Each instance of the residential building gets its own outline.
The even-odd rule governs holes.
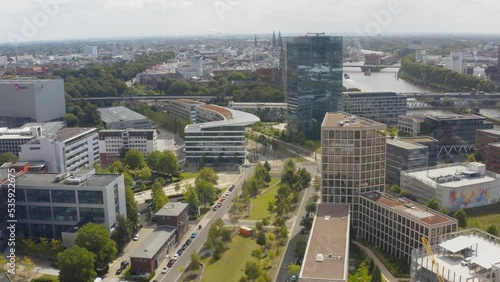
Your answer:
[[[397,118],[397,127],[399,132],[403,132],[407,134],[407,135],[411,137],[415,137],[420,136],[420,124],[423,122],[424,118],[422,118],[410,115],[399,115]]]
[[[177,238],[182,238],[187,231],[189,226],[188,209],[188,203],[183,203],[178,202],[176,203],[168,203],[161,209],[154,214],[154,217],[158,226],[162,226],[166,225],[171,226],[176,228],[176,234]]]
[[[94,57],[97,57],[97,46],[84,46],[84,56],[96,58]]]
[[[167,257],[170,252],[175,250],[175,244],[178,239],[176,236],[175,228],[168,226],[160,226],[156,228],[140,246],[136,248],[134,252],[130,255],[131,271],[131,275],[142,275],[147,276],[155,271],[158,267]]]
[[[488,153],[486,158],[485,158],[487,170],[491,171],[495,173],[500,174],[500,142],[496,143],[491,143],[488,145],[488,149],[487,151]]]
[[[322,177],[322,203],[344,203],[351,204],[351,219],[353,226],[357,227],[359,195],[361,193],[375,191],[383,191],[385,184],[386,152],[386,125],[369,119],[357,117],[344,112],[326,113],[321,127],[322,161],[321,173]]]
[[[350,218],[349,205],[319,204],[314,219],[310,236],[309,237],[301,269],[298,279],[299,282],[319,282],[324,281],[347,282],[348,278],[350,226]]]
[[[426,116],[424,120],[421,124],[421,135],[429,135],[438,140],[438,155],[442,153],[450,154],[453,153],[473,153],[475,146],[475,139],[476,129],[492,129],[494,125],[490,122],[485,121],[485,118],[475,115],[468,114],[464,115],[444,116]]]
[[[479,154],[479,158],[486,163],[486,169],[492,171],[496,173],[500,173],[500,153],[499,149],[500,141],[500,130],[496,129],[486,129],[484,130],[476,130],[476,145],[475,143],[476,150]]]
[[[437,165],[438,145],[438,141],[435,139],[428,136],[421,136],[417,137],[402,137],[401,140],[407,141],[418,144],[424,145],[428,147],[428,167],[436,166]]]
[[[78,173],[52,174],[48,173],[38,174],[20,172],[16,178],[16,207],[17,231],[30,238],[62,238],[62,233],[67,231],[79,222],[88,222],[104,224],[110,233],[120,215],[126,216],[125,191],[124,178],[122,174],[95,174],[95,169]],[[6,189],[2,189],[6,200]]]
[[[99,157],[102,165],[112,164],[115,161],[120,160],[124,149],[136,149],[142,152],[145,157],[153,151],[158,149],[157,138],[157,133],[155,129],[130,129],[128,130],[102,130],[98,132],[99,140]]]
[[[387,158],[386,179],[387,183],[400,185],[400,175],[401,171],[419,168],[426,168],[428,164],[428,153],[429,149],[427,146],[395,138],[387,138],[386,143]]]
[[[377,121],[385,124],[389,127],[397,126],[398,116],[407,114],[407,97],[403,95],[399,95],[391,91],[387,91],[385,92],[344,92],[342,104],[343,106],[343,111],[348,113]]]
[[[185,143],[186,165],[191,166],[196,169],[206,164],[215,163],[244,163],[247,154],[246,149],[245,127],[261,120],[257,117],[248,113],[211,105],[197,106],[197,121],[202,123],[187,125],[185,129]]]
[[[147,129],[152,127],[152,122],[146,117],[140,114],[125,107],[121,106],[116,106],[118,107],[100,108],[97,110],[101,113],[101,118],[104,124],[106,129]]]
[[[479,163],[456,163],[430,168],[423,168],[401,172],[401,189],[407,190],[408,196],[423,204],[432,199],[438,200],[440,206],[452,211],[465,208],[469,208],[486,205],[500,201],[500,175],[486,170],[486,165]]]
[[[205,105],[205,103],[186,99],[178,99],[170,102],[168,106],[168,113],[175,118],[186,120],[191,120],[193,124],[197,122],[196,117],[196,108],[199,106]]]
[[[65,128],[52,135],[45,135],[22,145],[19,154],[20,161],[45,161],[49,172],[54,173],[61,173],[65,172],[76,171],[86,167],[91,168],[95,162],[99,162],[99,142],[97,128]]]
[[[266,121],[281,121],[285,120],[287,108],[287,103],[254,103],[236,102],[230,101],[228,107],[233,109],[250,113],[258,116],[261,120]]]
[[[421,238],[425,236],[432,244],[437,242],[440,235],[458,231],[458,220],[404,198],[395,199],[387,197],[377,192],[369,192],[360,194],[360,211],[359,226],[357,230],[357,236],[362,239],[369,242],[390,255],[410,263],[412,250],[422,246]]]
[[[62,79],[47,80],[29,79],[21,80],[0,80],[0,114],[1,117],[21,118],[28,118],[33,121],[40,122],[44,122],[52,120],[64,118],[66,111],[64,84]]]
[[[308,136],[319,136],[319,129],[321,122],[327,112],[333,112],[342,110],[342,83],[343,77],[342,62],[343,58],[342,51],[343,38],[339,36],[302,36],[283,38],[283,48],[284,72],[283,84],[287,105],[288,130],[292,132],[303,132]]]
[[[438,281],[436,273],[436,268],[438,268],[440,276],[447,282],[481,281],[486,282],[496,282],[500,276],[500,238],[474,228],[457,231],[452,233],[442,234],[437,242],[431,245],[431,250],[434,254],[432,259],[424,248],[419,248],[412,251],[410,274],[410,282],[427,281]],[[439,267],[433,265],[433,258]]]
[[[4,153],[11,152],[17,155],[20,151],[20,146],[29,142],[34,139],[41,137],[42,135],[41,126],[35,127],[28,127],[11,129],[5,128],[0,128],[0,154]]]

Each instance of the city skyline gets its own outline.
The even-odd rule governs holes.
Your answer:
[[[476,0],[472,1],[450,0],[435,2],[428,0],[390,0],[385,2],[372,0],[341,1],[323,0],[312,6],[305,0],[295,1],[291,3],[280,0],[256,0],[251,3],[238,0],[195,1],[191,0],[130,0],[126,1],[106,0],[57,0],[39,1],[9,2],[9,13],[0,18],[0,25],[9,27],[0,32],[0,42],[16,42],[82,39],[170,36],[189,35],[270,33],[274,30],[280,30],[285,33],[325,32],[332,35],[346,35],[375,36],[379,34],[404,33],[471,33],[494,34],[500,21],[496,15],[500,9],[500,4],[489,0]],[[481,22],[481,28],[474,24]]]

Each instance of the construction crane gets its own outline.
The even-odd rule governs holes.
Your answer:
[[[427,254],[430,258],[432,263],[432,271],[436,274],[439,281],[440,282],[445,282],[444,278],[439,274],[439,265],[434,256],[431,246],[428,241],[428,239],[424,236],[423,235],[421,239],[424,246]]]

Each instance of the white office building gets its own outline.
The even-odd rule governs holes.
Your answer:
[[[28,118],[37,122],[43,122],[63,118],[66,113],[66,109],[64,87],[64,83],[62,79],[52,80],[32,80],[26,79],[24,80],[0,80],[0,117],[23,118]]]
[[[138,129],[147,129],[152,127],[152,122],[148,118],[143,115],[122,106],[116,106],[118,107],[100,108],[98,110],[101,114],[101,119],[104,124],[106,129],[131,129],[129,128]]]
[[[425,203],[431,199],[435,199],[439,202],[441,206],[451,211],[466,208],[470,208],[495,203],[500,201],[500,175],[486,170],[486,166],[481,163],[473,162],[475,163],[457,163],[431,168],[422,168],[411,170],[401,172],[401,189],[407,191],[408,195],[414,198],[420,203]]]
[[[84,56],[91,57],[97,57],[97,46],[84,46]]]
[[[33,126],[35,127],[13,128],[15,129],[4,128],[0,128],[0,154],[11,152],[17,155],[21,149],[20,146],[29,142],[34,139],[42,136],[41,126]]]
[[[113,162],[121,159],[121,154],[123,149],[136,149],[142,152],[145,157],[153,151],[158,149],[157,136],[156,130],[152,129],[130,129],[128,130],[103,130],[99,131],[99,146],[100,162],[104,165],[113,163]]]
[[[91,168],[96,161],[99,162],[99,144],[97,128],[65,128],[50,136],[44,136],[33,140],[21,146],[21,150],[19,154],[20,161],[46,161],[48,172],[55,173],[62,173],[66,172],[77,171],[83,168]]]

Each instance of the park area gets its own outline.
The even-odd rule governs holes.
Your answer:
[[[274,202],[278,189],[280,180],[279,178],[272,178],[268,189],[263,193],[259,195],[254,199],[252,200],[252,204],[251,213],[247,220],[261,220],[269,216],[272,221],[274,218],[274,214],[270,214],[268,210],[269,204],[270,203]]]

